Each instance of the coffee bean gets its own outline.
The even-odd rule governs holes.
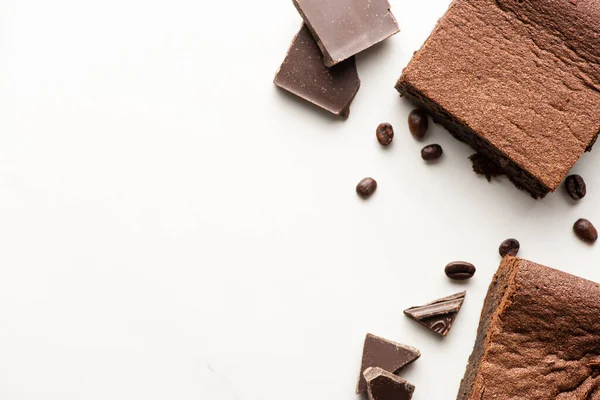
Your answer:
[[[452,262],[445,267],[445,272],[448,277],[454,280],[467,280],[473,277],[476,271],[475,266],[467,262]]]
[[[427,161],[431,161],[439,159],[442,155],[443,154],[443,150],[441,146],[437,144],[432,144],[434,145],[429,145],[425,147],[421,150],[421,155],[423,160]]]
[[[519,241],[513,238],[509,238],[502,242],[499,248],[499,252],[502,257],[504,257],[507,255],[513,256],[513,257],[517,255],[520,249],[520,245]]]
[[[394,137],[394,131],[392,125],[388,123],[381,123],[376,130],[376,136],[379,143],[384,146],[388,146],[392,141]]]
[[[587,193],[585,181],[583,179],[580,175],[571,175],[566,178],[565,183],[565,187],[567,192],[571,198],[577,201],[583,198]]]
[[[579,219],[574,223],[573,229],[576,235],[582,240],[590,244],[595,242],[598,238],[598,233],[596,229],[590,221],[586,219]]]
[[[366,178],[359,182],[359,183],[356,188],[356,191],[361,197],[366,198],[370,197],[376,190],[377,188],[377,182],[372,178]]]
[[[409,128],[413,136],[417,139],[423,139],[428,129],[428,118],[426,113],[421,110],[417,109],[412,111],[409,115],[408,120]]]

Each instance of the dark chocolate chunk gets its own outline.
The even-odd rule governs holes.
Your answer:
[[[571,175],[566,178],[565,183],[565,187],[567,192],[572,199],[577,201],[581,199],[586,195],[587,191],[585,182],[581,176],[574,174],[576,175]]]
[[[417,349],[390,341],[371,334],[367,334],[364,344],[362,360],[359,375],[356,392],[358,394],[365,392],[367,389],[367,383],[362,373],[370,367],[376,366],[390,372],[395,373],[405,366],[413,362],[419,358],[421,354]]]
[[[363,374],[367,384],[369,400],[411,400],[415,389],[413,385],[409,383],[405,380],[378,367],[373,367],[365,370]]]
[[[372,178],[366,178],[362,180],[361,180],[357,186],[356,191],[361,197],[366,198],[370,197],[376,190],[377,188],[377,182]]]
[[[442,155],[443,154],[443,150],[441,146],[437,144],[433,144],[425,147],[421,150],[421,155],[424,161],[431,161],[439,159]]]
[[[502,242],[499,248],[499,253],[503,258],[507,255],[513,256],[513,257],[517,255],[520,249],[520,245],[519,241],[513,238],[509,238]]]
[[[589,220],[585,219],[580,219],[575,222],[573,229],[576,235],[582,240],[588,243],[595,243],[598,238],[598,232],[594,226]]]
[[[392,141],[394,137],[394,131],[392,125],[388,123],[381,123],[376,130],[376,136],[379,143],[384,146],[388,146]]]
[[[466,293],[464,291],[454,295],[439,299],[423,306],[413,307],[403,311],[407,316],[423,325],[442,336],[446,336],[450,330],[457,315],[463,303]]]
[[[459,261],[457,262],[453,262],[448,264],[445,268],[445,272],[448,277],[454,280],[467,280],[473,277],[476,271],[476,269],[474,265],[470,263],[466,262]]]
[[[428,116],[424,111],[419,109],[414,109],[409,115],[408,119],[409,129],[412,135],[417,139],[423,139],[428,129]]]
[[[472,167],[474,172],[479,175],[484,175],[489,183],[493,177],[501,176],[506,174],[503,168],[481,153],[475,153],[469,157],[472,163]]]
[[[323,63],[323,57],[315,41],[307,27],[304,25],[294,39],[284,61],[276,75],[274,82],[277,86],[294,94],[334,114],[346,118],[349,114],[349,108],[360,86],[360,80],[358,76],[354,58],[349,59],[331,68],[327,68]]]
[[[390,10],[389,0],[293,0],[296,7],[315,38],[324,56],[326,66],[331,67],[380,42],[400,31],[398,25]]]

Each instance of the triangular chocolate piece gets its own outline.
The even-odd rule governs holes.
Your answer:
[[[413,362],[420,357],[421,353],[417,349],[390,341],[371,334],[367,334],[364,344],[362,360],[356,392],[358,394],[365,392],[367,389],[367,383],[362,373],[368,368],[373,367],[380,367],[390,372],[395,373],[403,367]]]
[[[413,385],[409,383],[405,380],[382,369],[377,367],[373,368],[369,368],[364,371],[363,375],[367,384],[369,400],[411,400],[415,389]]]
[[[454,295],[442,298],[422,306],[414,307],[408,309],[404,311],[407,316],[423,325],[442,336],[446,336],[450,330],[457,315],[463,303],[466,293],[467,292],[463,291]]]

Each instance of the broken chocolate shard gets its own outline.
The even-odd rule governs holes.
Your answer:
[[[411,400],[415,389],[413,385],[409,383],[405,380],[382,369],[377,367],[366,369],[363,374],[367,384],[369,400]]]
[[[294,39],[283,63],[277,73],[274,81],[275,85],[296,95],[336,115],[347,118],[349,114],[349,107],[360,87],[360,83],[354,58],[349,59],[331,68],[326,67],[323,62],[323,57],[315,41],[307,27],[304,24]]]
[[[388,0],[293,0],[294,4],[315,38],[324,56],[325,65],[331,67],[382,41],[399,32],[397,21],[391,12]]]
[[[422,306],[414,307],[408,309],[404,311],[407,316],[423,325],[442,336],[446,336],[450,330],[457,315],[464,301],[466,293],[465,291],[440,299]]]
[[[371,334],[367,334],[364,344],[362,360],[356,392],[358,394],[365,392],[367,389],[367,383],[362,373],[369,367],[380,367],[390,372],[395,373],[405,366],[413,362],[419,358],[421,354],[417,349],[390,341]]]

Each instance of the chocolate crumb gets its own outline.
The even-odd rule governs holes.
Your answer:
[[[475,153],[469,157],[472,163],[473,170],[476,174],[480,175],[484,175],[489,183],[493,177],[505,175],[505,172],[503,168],[482,154],[480,153]]]

